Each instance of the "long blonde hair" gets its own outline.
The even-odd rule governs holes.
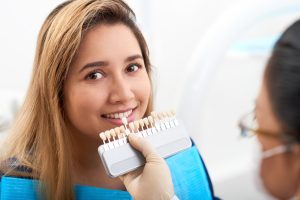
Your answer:
[[[41,191],[42,194],[49,199],[74,199],[72,180],[70,169],[72,165],[72,156],[70,156],[70,135],[65,121],[63,103],[63,84],[67,76],[68,70],[73,59],[76,54],[81,41],[87,31],[96,25],[101,24],[107,24],[122,23],[129,27],[137,39],[141,49],[147,71],[150,78],[150,73],[151,69],[150,65],[148,48],[143,36],[135,23],[135,15],[128,5],[121,0],[76,0],[72,1],[66,1],[55,8],[46,19],[40,31],[38,39],[31,82],[24,103],[21,108],[13,125],[8,138],[4,146],[1,161],[1,171],[9,175],[35,178],[40,180],[47,189],[45,194]],[[16,170],[8,161],[13,158],[17,161],[18,165],[30,170]],[[147,116],[152,109],[152,94],[145,114]]]

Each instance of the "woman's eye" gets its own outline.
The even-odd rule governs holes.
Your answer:
[[[126,70],[128,72],[135,72],[136,71],[141,67],[137,64],[132,64],[128,66]]]
[[[88,73],[87,79],[96,80],[97,80],[103,77],[103,75],[99,72],[93,72],[89,74]]]

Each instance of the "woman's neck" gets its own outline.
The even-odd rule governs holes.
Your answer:
[[[72,144],[73,160],[74,162],[72,171],[73,175],[73,184],[85,185],[104,188],[112,189],[125,190],[125,186],[123,184],[119,179],[115,178],[115,179],[108,177],[103,166],[97,151],[99,145],[100,145],[99,141],[95,142],[95,139],[88,138],[87,136],[79,135],[77,138],[75,133]]]

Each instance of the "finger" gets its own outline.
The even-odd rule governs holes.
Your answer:
[[[119,179],[126,185],[131,182],[142,173],[142,168],[139,168],[131,172],[129,172],[123,175],[119,176]]]
[[[132,146],[137,150],[141,152],[146,159],[151,156],[152,157],[153,155],[157,155],[157,157],[161,157],[156,153],[156,151],[152,145],[146,140],[143,138],[135,136],[137,135],[131,134],[129,136],[129,141]]]
[[[120,175],[118,178],[123,182],[124,182],[125,178],[126,175]]]

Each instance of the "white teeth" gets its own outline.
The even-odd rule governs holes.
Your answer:
[[[128,117],[132,112],[132,110],[129,110],[129,111],[121,113],[108,114],[104,115],[106,118],[119,119],[123,118],[124,117]]]

